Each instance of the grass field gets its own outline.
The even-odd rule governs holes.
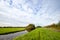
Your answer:
[[[18,28],[12,27],[14,28],[2,28],[4,27],[0,28],[0,34],[5,34],[14,33],[15,32],[24,30],[26,28],[22,28],[16,27]]]
[[[38,28],[28,33],[21,36],[19,36],[13,39],[14,40],[60,40],[60,32],[58,32],[45,28]]]

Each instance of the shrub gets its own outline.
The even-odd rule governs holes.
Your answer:
[[[37,28],[41,28],[41,26],[37,26]]]
[[[35,25],[33,24],[29,24],[26,28],[27,31],[29,32],[35,29]]]

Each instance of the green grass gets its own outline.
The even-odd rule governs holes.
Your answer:
[[[4,27],[0,28],[0,34],[5,34],[14,33],[15,32],[24,30],[26,28],[14,28],[16,27],[10,28],[2,28]]]
[[[60,32],[56,32],[52,30],[45,28],[38,28],[28,33],[21,36],[19,36],[13,39],[14,40],[60,40]]]

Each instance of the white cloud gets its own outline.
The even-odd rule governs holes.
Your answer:
[[[54,1],[54,0],[48,0],[46,1],[46,0],[44,0],[42,1],[42,0],[31,0],[29,1],[29,0],[14,0],[14,1],[13,0],[5,0],[5,1],[2,0],[2,1],[0,1],[0,21],[2,22],[0,23],[1,25],[4,25],[5,24],[5,25],[15,25],[16,26],[17,25],[18,26],[18,25],[21,25],[22,26],[22,25],[25,25],[30,23],[32,23],[37,25],[42,25],[43,26],[43,25],[47,25],[52,23],[57,23],[60,20],[59,17],[60,17],[60,10],[59,10],[60,8],[58,8],[59,7],[59,3],[56,2],[57,0]],[[37,13],[35,14],[35,13]],[[1,15],[3,15],[1,16]],[[59,1],[59,0],[58,0]],[[12,2],[11,2],[12,1]],[[10,3],[11,3],[11,4]],[[58,6],[57,6],[58,5]],[[2,23],[2,24],[1,23]]]

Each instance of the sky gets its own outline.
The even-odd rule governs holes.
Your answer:
[[[60,21],[59,16],[60,18],[60,0],[0,0],[0,26],[25,26],[29,24],[35,24],[36,26],[40,25],[41,26],[49,25],[53,23],[56,23]]]

